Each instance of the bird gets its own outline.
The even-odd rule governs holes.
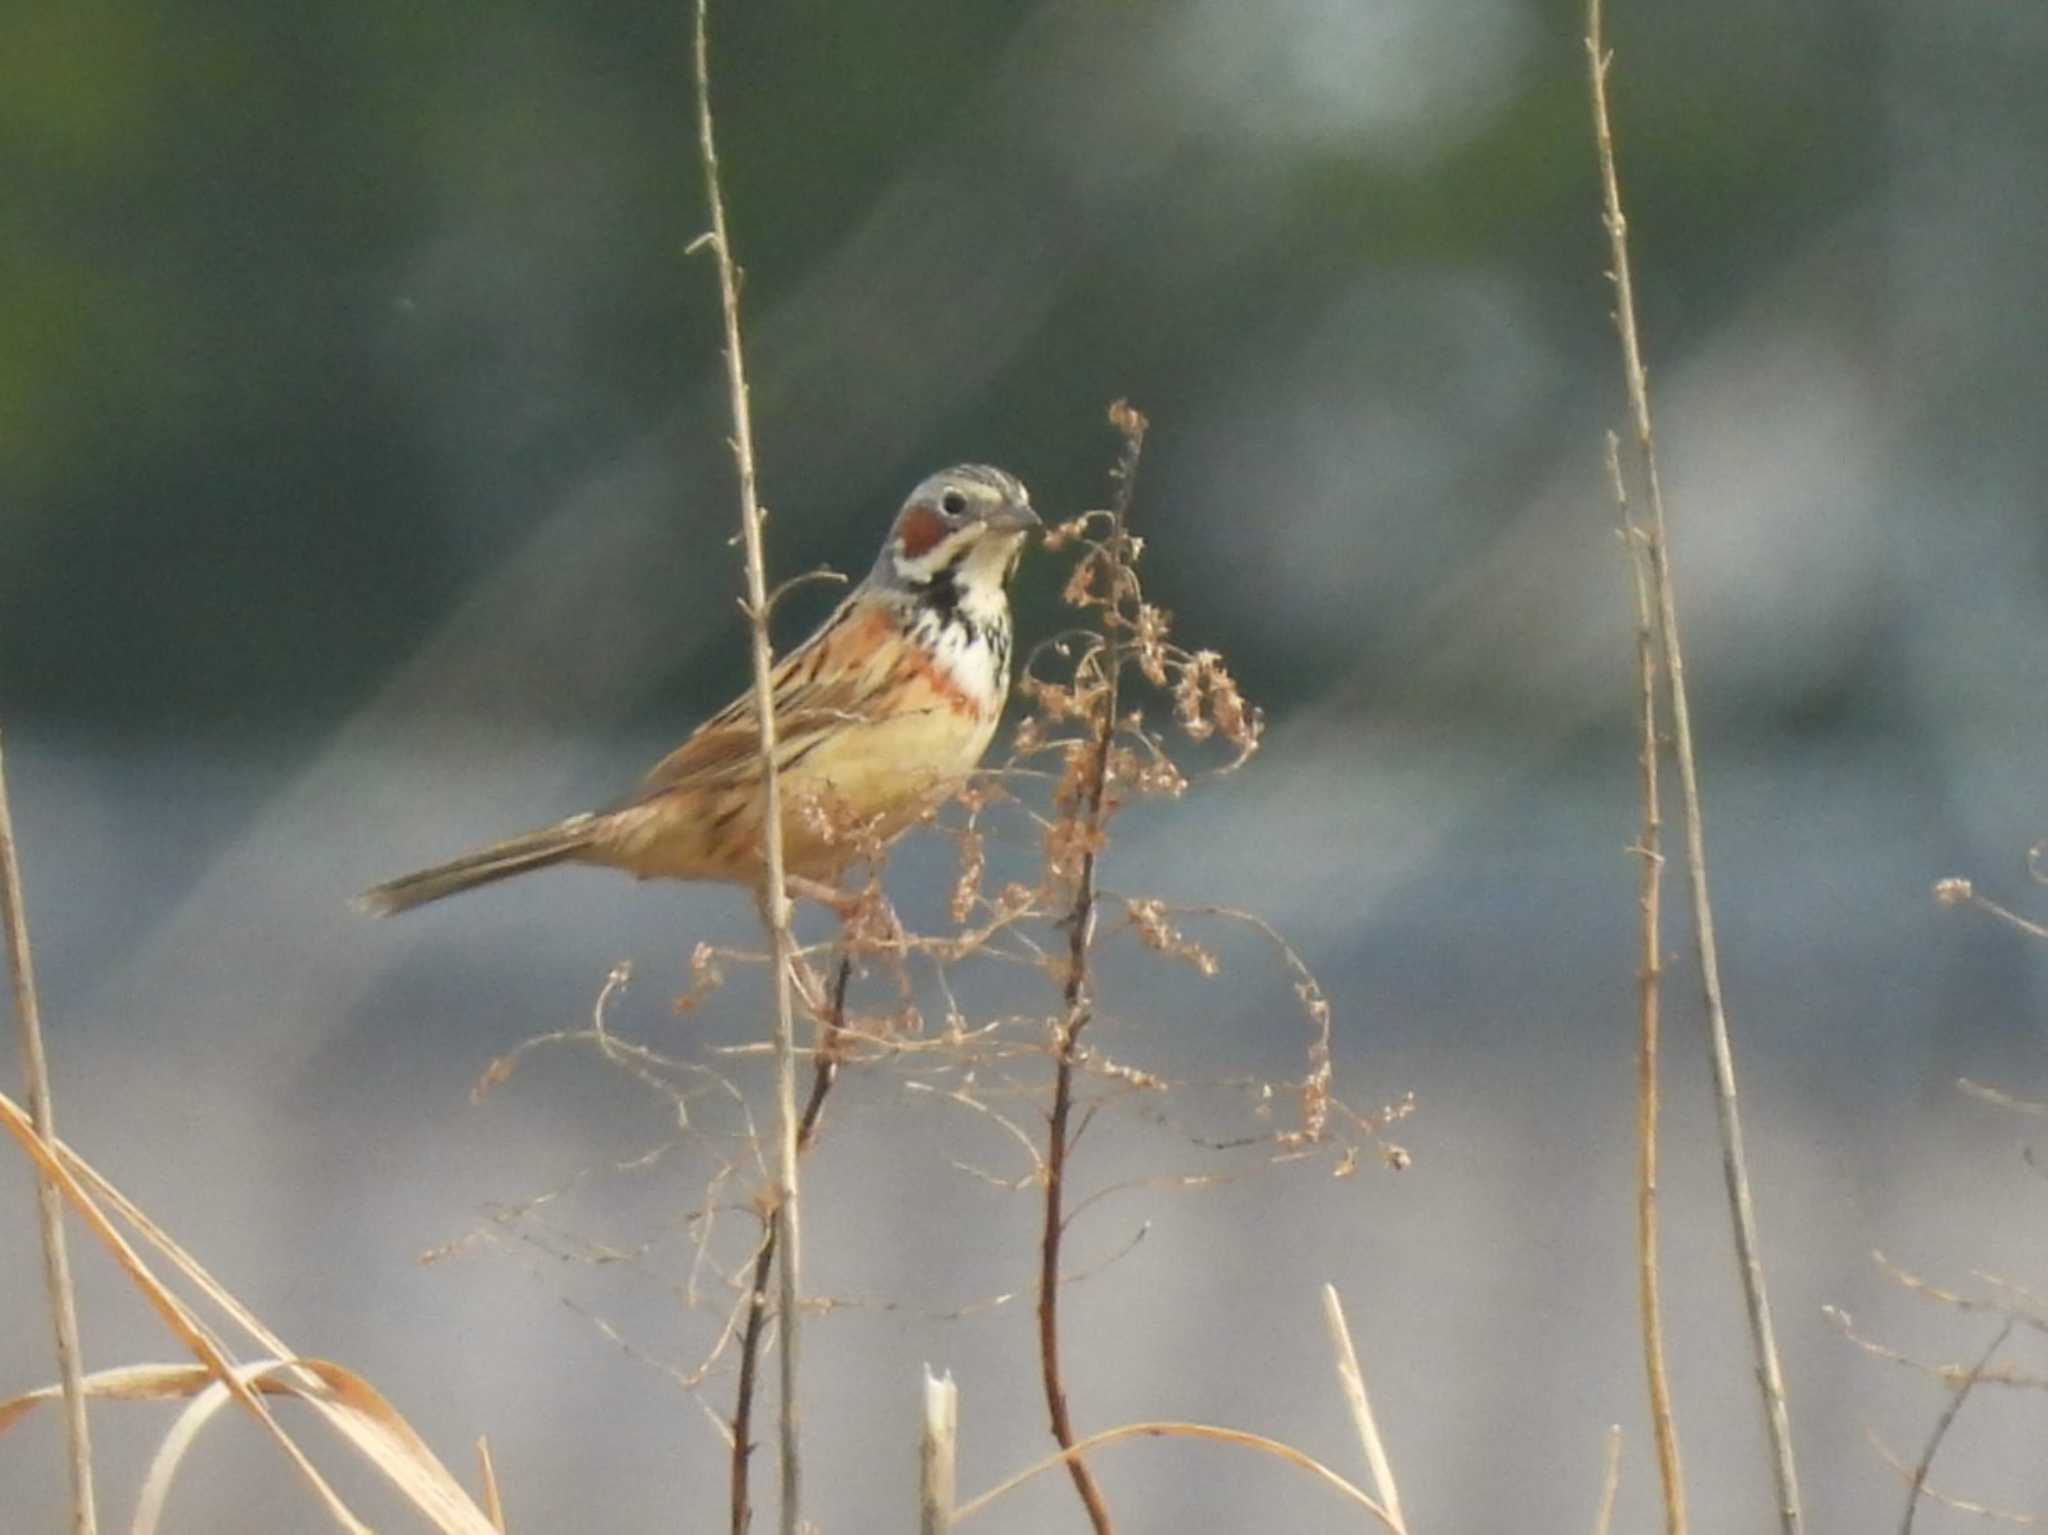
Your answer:
[[[931,475],[914,488],[896,515],[875,564],[813,634],[779,660],[771,674],[786,872],[791,887],[831,885],[864,851],[901,833],[959,786],[978,764],[994,736],[1011,684],[1012,629],[1007,590],[1029,537],[1042,523],[1019,479],[987,464],[960,464]],[[390,915],[507,878],[565,862],[607,866],[644,878],[763,884],[765,815],[756,694],[751,687],[653,767],[634,790],[605,808],[577,815],[375,886],[353,902],[370,915]],[[858,839],[843,835],[852,824],[865,828]]]

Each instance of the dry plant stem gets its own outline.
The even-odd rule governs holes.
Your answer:
[[[2017,1318],[2008,1316],[1967,1375],[1954,1390],[1950,1401],[1933,1428],[1923,1453],[1910,1478],[1901,1525],[1901,1535],[1911,1535],[1917,1510],[1934,1458],[1966,1400],[1993,1359],[2004,1347],[2016,1325]]]
[[[1335,1285],[1327,1283],[1323,1287],[1324,1311],[1336,1354],[1340,1381],[1379,1496],[1387,1511],[1387,1522],[1397,1535],[1407,1535],[1406,1523],[1390,1463],[1373,1415],[1362,1372]]]
[[[2048,927],[2028,919],[2000,904],[1977,893],[1970,880],[1951,877],[1938,881],[1934,888],[1936,899],[1944,905],[1967,905],[1985,913],[2036,939],[2048,939]]]
[[[777,1226],[771,1222],[756,1256],[748,1293],[747,1319],[741,1337],[738,1378],[735,1393],[730,1464],[730,1528],[733,1535],[746,1535],[751,1523],[749,1463],[753,1447],[751,1439],[752,1410],[757,1388],[758,1362],[765,1331],[767,1292],[777,1248]],[[850,951],[842,955],[835,980],[831,1015],[824,1027],[825,1042],[816,1054],[812,1091],[799,1123],[797,1142],[800,1153],[807,1153],[814,1144],[825,1099],[837,1077],[837,1054],[832,1048],[844,1030],[845,1004],[854,960]]]
[[[952,1528],[957,1479],[958,1387],[951,1376],[934,1377],[927,1366],[924,1377],[924,1417],[920,1449],[920,1535],[947,1535]]]
[[[1083,1011],[1075,1024],[1063,1030],[1056,1064],[1055,1094],[1048,1132],[1048,1152],[1045,1160],[1046,1203],[1041,1250],[1038,1305],[1041,1368],[1053,1436],[1064,1452],[1077,1449],[1062,1373],[1058,1324],[1061,1240],[1064,1228],[1063,1195],[1074,1072],[1073,1036],[1087,1017]],[[1112,1535],[1114,1527],[1100,1485],[1079,1457],[1066,1460],[1068,1471],[1098,1535]]]
[[[1595,133],[1616,295],[1616,315],[1635,446],[1650,511],[1651,570],[1666,668],[1682,803],[1688,881],[1707,1020],[1724,1172],[1769,1441],[1780,1525],[1785,1535],[1799,1535],[1803,1521],[1784,1384],[1767,1295],[1741,1129],[1731,1045],[1719,975],[1706,868],[1702,814],[1669,551],[1648,394],[1635,317],[1625,221],[1621,205],[1606,90],[1610,61],[1602,40],[1600,0],[1589,0],[1587,45]]]
[[[1620,1479],[1622,1432],[1619,1424],[1610,1427],[1606,1438],[1605,1459],[1601,1495],[1593,1535],[1610,1535]]]
[[[154,1276],[137,1252],[95,1202],[87,1183],[160,1250],[170,1252],[175,1248],[152,1223],[59,1140],[38,1136],[32,1119],[0,1093],[0,1128],[16,1139],[44,1175],[51,1178],[163,1322],[227,1390],[256,1417],[295,1466],[337,1524],[352,1535],[370,1535],[368,1528],[355,1518],[296,1442],[288,1435],[218,1341],[193,1312]],[[180,1268],[247,1327],[253,1319],[181,1250],[176,1250]],[[249,1329],[267,1344],[273,1338],[257,1324]],[[293,1357],[280,1345],[276,1351],[279,1358]]]
[[[1387,1511],[1373,1498],[1327,1466],[1290,1445],[1253,1433],[1211,1425],[1186,1422],[1165,1421],[1132,1423],[1094,1434],[1015,1474],[993,1488],[953,1509],[953,1523],[959,1525],[1030,1479],[1062,1463],[1071,1464],[1082,1453],[1133,1438],[1186,1438],[1234,1445],[1274,1457],[1308,1472],[1365,1510],[1390,1531],[1395,1529]]]
[[[476,1443],[485,1510],[493,1526],[503,1535],[507,1528],[496,1474],[487,1436],[479,1436]]]
[[[2048,1516],[2025,1511],[1998,1507],[1960,1497],[1922,1482],[1918,1493],[1926,1500],[1978,1518],[2032,1528],[2048,1522]],[[1893,1451],[1866,1425],[1865,1438],[1884,1462],[1910,1483],[1918,1469]]]
[[[1077,1448],[1062,1373],[1058,1316],[1066,1170],[1078,1041],[1092,1014],[1088,959],[1096,924],[1096,859],[1111,753],[1118,725],[1122,645],[1115,632],[1105,627],[1105,682],[1084,806],[1087,835],[1072,905],[1068,915],[1068,965],[1063,994],[1064,1013],[1055,1036],[1055,1078],[1044,1171],[1045,1197],[1038,1293],[1038,1319],[1042,1377],[1053,1436],[1065,1453]],[[1143,437],[1142,419],[1132,413],[1119,463],[1110,545],[1117,547],[1126,527]],[[1078,1454],[1070,1454],[1065,1464],[1097,1535],[1110,1535],[1114,1528],[1101,1487]]]
[[[780,1330],[779,1412],[781,1489],[780,1522],[783,1535],[797,1535],[800,1519],[800,1474],[797,1397],[801,1255],[798,1176],[798,1120],[791,973],[794,947],[785,872],[765,561],[739,317],[739,287],[722,194],[710,101],[707,28],[708,0],[695,0],[694,61],[698,136],[711,224],[711,242],[720,288],[725,361],[733,428],[732,445],[738,472],[755,697],[763,772],[763,881],[759,901],[773,950],[774,1054],[778,1124],[774,1218],[776,1236]]]
[[[1967,1078],[1958,1078],[1955,1084],[1957,1090],[1967,1095],[2022,1114],[2038,1117],[2048,1117],[2048,1104],[2022,1098]]]
[[[1977,1385],[1994,1385],[2015,1390],[2048,1391],[2048,1375],[2035,1374],[2010,1366],[1973,1366],[1923,1359],[1889,1346],[1859,1331],[1850,1315],[1837,1306],[1823,1307],[1823,1315],[1833,1322],[1845,1338],[1872,1358],[1930,1377],[1952,1392],[1967,1381]],[[2021,1311],[2006,1313],[2015,1326],[2041,1327],[2040,1320]]]
[[[72,1527],[76,1535],[93,1535],[98,1527],[78,1321],[62,1218],[62,1200],[56,1183],[46,1175],[37,1175],[37,1203],[47,1295],[63,1397],[73,1511]],[[37,1134],[47,1143],[54,1142],[56,1131],[17,853],[5,780],[4,753],[0,753],[0,917],[4,917],[9,966],[17,1017],[19,1046],[31,1117]]]
[[[1661,984],[1661,819],[1656,695],[1660,662],[1653,611],[1649,545],[1630,508],[1613,432],[1607,436],[1607,459],[1615,495],[1622,514],[1635,603],[1638,688],[1639,764],[1644,817],[1638,846],[1640,943],[1638,982],[1638,1172],[1637,1193],[1639,1312],[1650,1414],[1668,1535],[1686,1535],[1688,1523],[1680,1455],[1665,1355],[1659,1270],[1658,1171],[1660,990]]]

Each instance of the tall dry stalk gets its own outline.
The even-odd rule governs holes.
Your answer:
[[[1661,903],[1662,855],[1657,695],[1660,661],[1653,609],[1650,538],[1638,524],[1628,499],[1615,434],[1607,433],[1607,465],[1621,515],[1635,603],[1639,772],[1643,805],[1638,893],[1640,946],[1638,978],[1638,1154],[1637,1213],[1639,1311],[1646,1382],[1667,1535],[1686,1535],[1688,1524],[1681,1462],[1665,1353],[1659,1262],[1658,1167],[1660,1100]]]
[[[1038,1321],[1042,1378],[1054,1440],[1071,1456],[1065,1464],[1097,1535],[1112,1535],[1113,1525],[1100,1485],[1079,1455],[1064,1383],[1058,1315],[1066,1172],[1079,1038],[1093,1016],[1089,961],[1097,920],[1096,872],[1112,753],[1119,727],[1119,691],[1124,642],[1115,630],[1114,606],[1104,612],[1102,681],[1092,721],[1091,757],[1078,808],[1080,861],[1067,918],[1068,950],[1062,1014],[1054,1033],[1055,1076],[1044,1169],[1044,1207],[1038,1297]],[[1126,405],[1112,413],[1125,438],[1117,469],[1109,548],[1122,549],[1146,423],[1143,415]]]
[[[755,1258],[747,1295],[747,1314],[741,1335],[734,1410],[730,1423],[732,1440],[729,1469],[730,1535],[747,1535],[751,1522],[749,1465],[753,1447],[751,1439],[752,1412],[757,1390],[758,1361],[765,1337],[766,1293],[776,1259],[778,1227],[771,1218]],[[837,1077],[839,1040],[845,1029],[845,1007],[854,961],[850,950],[842,955],[834,984],[830,1015],[822,1027],[820,1044],[815,1054],[812,1088],[798,1125],[798,1155],[806,1154],[814,1144],[825,1101]]]
[[[923,1421],[920,1449],[920,1535],[950,1535],[957,1484],[958,1388],[950,1373],[936,1378],[927,1366],[924,1376]]]
[[[798,1362],[800,1282],[799,1119],[796,1096],[796,1052],[791,990],[794,949],[785,876],[780,787],[772,690],[773,663],[762,529],[739,317],[739,283],[730,241],[716,148],[709,85],[707,0],[695,0],[693,49],[699,146],[711,224],[709,239],[718,275],[733,436],[731,440],[738,475],[747,590],[745,611],[749,626],[763,784],[763,884],[758,898],[773,954],[774,1056],[778,1126],[773,1220],[777,1254],[779,1351],[780,1525],[783,1535],[798,1535],[801,1502],[798,1420]]]
[[[1341,1385],[1389,1527],[1398,1535],[1409,1535],[1391,1464],[1372,1409],[1363,1374],[1338,1292],[1333,1284],[1325,1283],[1322,1290],[1327,1328],[1331,1335]]]
[[[95,1535],[97,1528],[95,1493],[78,1321],[62,1218],[62,1199],[55,1181],[38,1172],[37,1203],[47,1296],[63,1395],[75,1535]],[[0,919],[4,919],[9,966],[18,1021],[19,1048],[34,1129],[46,1144],[55,1144],[54,1113],[27,927],[22,884],[5,777],[4,752],[0,752]]]
[[[1740,1120],[1731,1045],[1719,973],[1706,866],[1701,801],[1652,420],[1634,306],[1625,217],[1621,205],[1606,85],[1611,59],[1603,44],[1601,0],[1589,0],[1587,39],[1593,120],[1616,297],[1615,313],[1638,470],[1649,503],[1649,569],[1657,608],[1681,792],[1688,885],[1706,1014],[1724,1173],[1770,1448],[1781,1529],[1785,1535],[1798,1535],[1803,1522],[1783,1378],[1767,1295]]]

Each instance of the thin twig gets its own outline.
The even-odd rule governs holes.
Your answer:
[[[1054,1036],[1055,1076],[1045,1161],[1045,1195],[1038,1295],[1038,1319],[1042,1377],[1053,1436],[1064,1452],[1070,1476],[1097,1535],[1112,1535],[1113,1525],[1100,1485],[1079,1456],[1062,1375],[1058,1318],[1066,1168],[1078,1039],[1093,1014],[1088,962],[1097,917],[1096,866],[1111,753],[1118,726],[1118,698],[1123,649],[1117,634],[1104,624],[1104,678],[1091,767],[1080,812],[1084,820],[1083,855],[1069,915],[1067,969],[1063,993],[1064,1013]],[[1145,428],[1144,417],[1125,406],[1113,414],[1126,435],[1118,466],[1109,546],[1122,559],[1122,547]]]
[[[1959,1091],[1987,1102],[2031,1116],[2048,1117],[2048,1103],[2021,1098],[1996,1088],[1960,1077],[1955,1084]]]
[[[849,947],[842,955],[835,977],[829,1014],[821,1026],[819,1043],[814,1053],[814,1071],[810,1094],[799,1121],[798,1144],[800,1153],[808,1153],[816,1139],[826,1097],[836,1081],[844,1047],[846,998],[854,963],[852,951]]]
[[[1949,1403],[1934,1425],[1921,1458],[1911,1473],[1901,1525],[1901,1535],[1911,1535],[1917,1508],[1935,1457],[1961,1409],[1984,1371],[2009,1339],[2016,1324],[2016,1318],[2007,1317],[1965,1378],[1955,1386]]]
[[[1336,1286],[1326,1282],[1323,1288],[1325,1316],[1336,1352],[1339,1377],[1365,1455],[1390,1526],[1396,1535],[1407,1535],[1407,1528],[1390,1461],[1376,1424],[1360,1366]]]
[[[767,1289],[776,1254],[778,1228],[771,1219],[755,1258],[746,1301],[746,1322],[741,1336],[739,1368],[731,1426],[730,1489],[730,1535],[746,1535],[751,1523],[749,1464],[752,1451],[751,1427],[760,1352],[764,1337],[767,1308]],[[837,1056],[826,1048],[844,1033],[845,1004],[853,962],[851,950],[843,954],[835,980],[831,1015],[824,1027],[825,1040],[817,1052],[811,1095],[799,1122],[798,1145],[800,1154],[807,1154],[813,1145],[826,1096],[837,1077]]]
[[[1949,877],[1935,882],[1934,891],[1936,900],[1943,905],[1966,905],[1986,913],[2032,937],[2048,940],[2048,927],[2033,921],[1978,893],[1969,879]]]
[[[773,952],[775,1079],[779,1119],[774,1220],[777,1232],[780,1345],[779,1407],[782,1535],[797,1535],[800,1522],[800,1476],[797,1401],[801,1240],[799,1214],[796,1055],[791,988],[793,942],[785,871],[777,745],[772,688],[773,663],[762,530],[739,317],[739,279],[732,253],[714,134],[709,85],[707,0],[696,0],[693,47],[698,135],[721,300],[725,361],[733,429],[731,444],[737,466],[763,797],[763,876],[759,902]]]
[[[1954,1510],[1989,1520],[2030,1527],[2048,1523],[2048,1518],[2024,1511],[2005,1509],[1962,1498],[1923,1483],[1918,1488],[1921,1497]],[[1867,1425],[1864,1433],[1875,1452],[1894,1470],[1910,1483],[1917,1469],[1888,1447]]]
[[[936,1378],[927,1366],[924,1378],[924,1409],[920,1451],[920,1535],[947,1535],[952,1527],[957,1481],[958,1388],[950,1373]]]
[[[1649,503],[1652,562],[1682,798],[1689,889],[1708,1028],[1724,1172],[1769,1441],[1780,1523],[1784,1535],[1799,1535],[1803,1521],[1784,1384],[1767,1295],[1739,1115],[1733,1059],[1720,979],[1705,858],[1703,819],[1670,560],[1669,542],[1634,306],[1625,221],[1621,205],[1606,89],[1610,57],[1602,42],[1600,0],[1589,0],[1587,45],[1595,133],[1616,295],[1615,313],[1639,470]]]
[[[485,1511],[495,1529],[503,1535],[507,1529],[498,1482],[487,1436],[479,1436],[475,1443],[479,1466]]]
[[[98,1527],[78,1319],[62,1219],[62,1201],[57,1184],[46,1174],[37,1175],[37,1203],[47,1295],[63,1397],[75,1535],[94,1535]],[[0,918],[4,918],[8,959],[18,1023],[19,1048],[31,1116],[37,1133],[47,1144],[55,1141],[54,1108],[43,1041],[20,871],[5,780],[4,754],[0,754]]]
[[[1988,1271],[1973,1269],[1970,1276],[2004,1293],[2007,1312],[2023,1325],[2039,1330],[2048,1330],[2048,1299],[2013,1280]]]
[[[1635,639],[1638,681],[1638,749],[1643,815],[1637,853],[1640,859],[1638,890],[1640,939],[1638,981],[1638,1168],[1637,1197],[1639,1318],[1647,1387],[1667,1535],[1686,1535],[1687,1515],[1682,1468],[1665,1355],[1659,1270],[1658,1135],[1660,1112],[1661,884],[1664,862],[1662,855],[1657,695],[1660,660],[1653,612],[1650,540],[1633,515],[1620,465],[1617,438],[1610,430],[1605,441],[1613,492],[1621,511],[1635,605]]]
[[[1089,1436],[1015,1474],[993,1488],[953,1509],[953,1522],[958,1525],[1019,1486],[1062,1463],[1071,1465],[1079,1455],[1110,1444],[1138,1437],[1197,1439],[1232,1444],[1278,1458],[1315,1476],[1371,1514],[1391,1532],[1395,1528],[1387,1510],[1364,1491],[1327,1466],[1288,1444],[1254,1433],[1205,1424],[1165,1421],[1128,1424]]]
[[[1977,1385],[1995,1385],[2020,1390],[2048,1391],[2048,1376],[2030,1373],[2011,1365],[1991,1366],[1930,1361],[1916,1357],[1860,1332],[1851,1315],[1838,1306],[1824,1306],[1821,1313],[1835,1324],[1847,1340],[1870,1357],[1930,1376],[1952,1392],[1967,1380]],[[2015,1311],[2006,1313],[2006,1319],[2016,1326],[2033,1322],[2027,1314]]]
[[[735,1407],[730,1427],[731,1442],[729,1475],[730,1535],[748,1535],[751,1523],[749,1464],[752,1452],[752,1415],[757,1387],[758,1362],[767,1314],[767,1288],[771,1278],[775,1253],[775,1227],[771,1218],[756,1255],[745,1302],[746,1320],[741,1336]]]
[[[1611,1528],[1620,1480],[1622,1433],[1620,1425],[1612,1425],[1608,1431],[1605,1443],[1605,1460],[1600,1501],[1594,1528],[1594,1535],[1609,1535]]]
[[[2006,1316],[2038,1332],[2048,1333],[2048,1314],[2044,1314],[2042,1299],[2011,1281],[1973,1270],[1973,1277],[2007,1293],[2007,1300],[1966,1295],[1940,1286],[1895,1264],[1882,1251],[1873,1251],[1871,1255],[1881,1272],[1903,1289],[1922,1298],[1966,1312],[1980,1312]]]

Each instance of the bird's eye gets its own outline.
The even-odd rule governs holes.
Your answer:
[[[941,504],[944,511],[950,516],[960,516],[966,511],[967,505],[965,496],[957,490],[949,490],[942,497]]]

